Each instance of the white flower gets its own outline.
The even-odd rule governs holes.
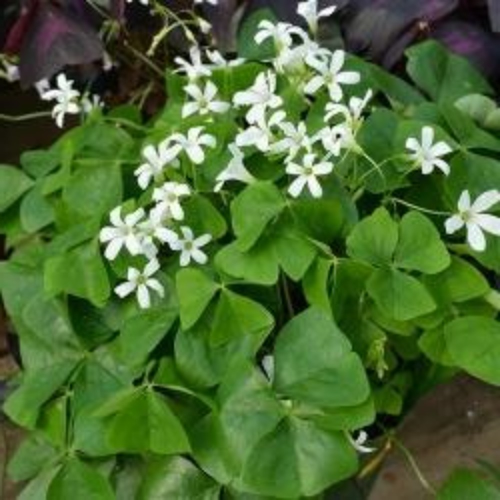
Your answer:
[[[171,244],[172,250],[181,252],[180,261],[180,265],[183,267],[187,266],[193,260],[198,263],[204,265],[208,260],[207,255],[201,251],[201,248],[209,243],[212,239],[211,235],[205,234],[199,237],[195,238],[193,232],[189,227],[184,226],[180,228],[183,237],[179,239]]]
[[[293,160],[297,155],[301,149],[305,149],[307,152],[311,152],[312,145],[318,139],[315,137],[309,137],[305,123],[301,122],[297,125],[291,122],[283,122],[278,125],[285,135],[285,137],[271,145],[270,150],[272,153],[277,154],[288,152],[286,160],[287,162]]]
[[[188,185],[176,182],[167,182],[160,187],[154,190],[153,195],[153,200],[157,202],[159,209],[168,212],[172,218],[179,221],[184,219],[184,212],[180,203],[181,198],[190,195],[191,191]]]
[[[149,0],[138,0],[142,5],[147,6],[149,4]],[[135,0],[126,0],[128,4],[129,3],[131,3]]]
[[[148,219],[138,225],[138,235],[141,241],[142,253],[150,260],[154,258],[158,252],[156,245],[156,241],[170,245],[174,241],[178,239],[177,233],[165,225],[170,218],[165,216],[168,213],[155,207],[150,211]]]
[[[333,117],[340,114],[344,117],[350,128],[355,129],[359,126],[363,111],[373,96],[373,92],[369,88],[364,98],[354,97],[350,98],[348,106],[337,102],[331,102],[326,105],[325,112],[325,121],[329,121]]]
[[[141,309],[148,309],[151,305],[150,289],[154,291],[162,298],[164,297],[164,288],[159,281],[151,277],[161,268],[156,258],[147,264],[142,272],[135,268],[129,267],[127,275],[127,281],[116,287],[114,291],[120,298],[124,298],[134,292],[136,292],[138,302]]]
[[[354,448],[360,453],[364,454],[368,454],[376,451],[376,448],[364,446],[368,439],[368,434],[364,431],[360,431],[358,436],[355,440],[348,432],[347,435],[349,440]]]
[[[333,101],[340,101],[343,96],[341,85],[352,85],[360,82],[360,73],[351,71],[341,71],[345,62],[345,52],[339,49],[333,53],[329,62],[311,58],[307,60],[307,63],[318,72],[305,86],[304,91],[308,94],[315,94],[320,88],[324,86],[328,89],[330,96]]]
[[[292,35],[296,34],[302,37],[304,36],[304,32],[300,28],[287,23],[282,22],[274,23],[268,20],[262,20],[258,26],[259,30],[255,36],[254,40],[259,45],[269,38],[272,39],[278,51],[291,46],[293,42]]]
[[[218,5],[218,0],[194,0],[194,3],[199,5],[200,4],[207,3],[211,5]]]
[[[10,63],[7,59],[0,59],[1,64],[2,63],[4,70],[0,72],[0,76],[4,78],[11,83],[18,81],[20,79],[19,66],[15,64]]]
[[[228,68],[235,67],[239,66],[245,62],[245,58],[238,58],[231,60],[227,60],[219,51],[215,50],[207,50],[206,55],[208,59],[212,64],[216,68]]]
[[[212,73],[211,69],[201,61],[201,52],[197,46],[192,46],[189,52],[190,58],[190,62],[181,57],[177,57],[173,60],[179,67],[180,65],[179,71],[185,72],[187,76],[190,81],[195,81],[202,77],[210,77]]]
[[[104,102],[100,98],[100,96],[95,94],[91,95],[85,94],[81,100],[81,105],[82,111],[86,114],[90,114],[93,110],[98,109],[104,107]]]
[[[102,243],[108,243],[107,247],[105,251],[105,257],[109,260],[114,260],[121,250],[124,245],[131,255],[137,255],[143,252],[138,234],[137,224],[144,218],[145,214],[144,209],[139,209],[122,219],[121,212],[121,207],[116,207],[110,214],[110,220],[113,225],[101,229],[99,238]]]
[[[233,156],[228,165],[223,171],[219,173],[216,179],[217,184],[214,189],[215,192],[219,192],[222,188],[225,182],[233,180],[240,181],[249,184],[255,181],[255,179],[248,171],[245,167],[243,160],[244,160],[244,156],[242,152],[236,144],[229,144],[229,150]]]
[[[333,165],[328,162],[324,162],[316,163],[316,156],[313,154],[305,154],[302,165],[294,163],[289,163],[285,169],[288,174],[297,176],[288,189],[289,194],[294,198],[298,197],[306,185],[314,198],[320,198],[323,193],[321,186],[316,177],[330,174],[333,169]]]
[[[336,6],[332,6],[322,9],[318,12],[317,0],[307,0],[298,3],[297,13],[305,19],[312,34],[316,34],[318,30],[318,25],[319,19],[324,18],[330,17],[336,10]]]
[[[184,87],[184,89],[189,96],[194,100],[183,105],[182,116],[185,118],[197,113],[201,115],[205,115],[211,112],[214,113],[226,113],[230,107],[229,103],[221,101],[215,99],[217,95],[218,91],[217,87],[212,82],[208,81],[205,85],[204,89],[200,88],[196,83],[192,83]]]
[[[202,146],[213,148],[216,148],[216,140],[214,136],[204,133],[204,127],[194,127],[188,130],[187,135],[178,133],[174,134],[170,137],[170,140],[180,145],[182,149],[193,163],[198,164],[202,164],[205,160],[205,153]]]
[[[483,193],[471,204],[471,199],[469,191],[465,189],[462,193],[458,201],[458,213],[447,219],[445,223],[446,232],[451,235],[465,226],[467,231],[467,240],[472,249],[478,252],[483,252],[486,248],[486,240],[484,232],[492,234],[496,236],[500,236],[500,218],[489,214],[483,213],[500,202],[500,191],[496,190],[490,190]]]
[[[268,152],[275,139],[275,135],[272,129],[281,123],[286,117],[286,113],[283,111],[276,111],[267,122],[265,116],[259,117],[254,125],[252,125],[237,135],[235,140],[238,147],[256,146],[261,152]]]
[[[52,115],[55,119],[57,126],[61,128],[64,126],[64,119],[66,114],[78,114],[81,110],[80,106],[77,101],[79,99],[80,95],[79,91],[73,89],[73,81],[67,79],[65,75],[62,73],[58,75],[56,81],[58,88],[50,89],[42,93],[41,98],[47,101],[57,101],[52,111]]]
[[[50,88],[50,82],[46,79],[42,79],[34,84],[35,89],[40,97],[41,98]]]
[[[160,179],[163,172],[164,167],[170,164],[176,169],[179,165],[177,157],[182,149],[180,145],[176,144],[170,147],[170,143],[168,140],[163,142],[156,148],[152,145],[148,145],[143,149],[142,154],[146,161],[145,163],[135,170],[134,174],[138,179],[139,186],[144,190],[148,187],[152,180],[156,180]]]
[[[265,113],[268,108],[275,109],[282,105],[283,99],[275,94],[276,88],[276,75],[270,71],[260,73],[251,87],[244,91],[237,92],[234,96],[233,103],[237,106],[251,106],[246,116],[247,121],[252,124],[264,118]]]
[[[320,130],[317,134],[317,138],[321,140],[324,148],[331,156],[339,156],[342,149],[352,149],[356,144],[355,139],[350,128],[346,124],[342,123],[333,127],[326,127]]]
[[[416,138],[408,138],[406,142],[406,148],[413,152],[409,155],[421,168],[423,174],[426,175],[432,173],[435,167],[442,171],[447,176],[450,172],[450,166],[440,158],[452,152],[452,148],[445,142],[441,141],[433,145],[434,137],[434,131],[432,127],[426,126],[422,129],[420,144]]]

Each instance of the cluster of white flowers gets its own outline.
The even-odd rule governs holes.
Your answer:
[[[213,239],[210,234],[195,235],[192,229],[184,223],[185,216],[183,203],[194,193],[185,172],[195,181],[195,172],[206,160],[207,150],[215,148],[218,141],[199,122],[214,122],[233,107],[241,112],[240,128],[227,146],[231,158],[215,178],[214,192],[222,191],[226,182],[238,181],[249,184],[256,180],[245,165],[245,159],[258,152],[283,166],[283,174],[290,176],[288,194],[294,199],[306,193],[316,199],[323,196],[322,182],[335,171],[335,160],[348,153],[366,155],[357,143],[357,136],[364,120],[363,115],[373,95],[370,89],[361,97],[344,98],[345,88],[361,82],[359,73],[344,69],[346,54],[341,50],[331,51],[320,47],[305,30],[287,23],[262,21],[255,38],[258,45],[272,39],[276,50],[271,69],[262,70],[249,87],[224,98],[212,78],[215,69],[241,65],[243,60],[228,61],[217,51],[202,52],[198,47],[191,48],[188,59],[177,57],[178,71],[186,76],[187,83],[184,88],[186,99],[182,109],[182,118],[196,116],[198,124],[184,133],[174,132],[157,145],[147,145],[143,150],[144,163],[134,171],[140,188],[149,193],[152,206],[147,214],[143,208],[123,216],[121,207],[117,207],[110,216],[112,226],[103,228],[99,239],[107,245],[104,256],[112,261],[124,249],[132,256],[143,255],[149,262],[142,272],[134,268],[129,269],[127,281],[115,289],[118,296],[125,296],[135,291],[141,308],[150,307],[149,289],[163,295],[162,285],[152,277],[159,270],[158,259],[161,246],[166,245],[172,253],[179,252],[180,266],[187,266],[193,261],[199,264],[207,263],[207,256],[202,249]],[[500,235],[500,219],[483,212],[499,202],[499,191],[483,193],[472,205],[468,191],[459,200],[459,213],[446,222],[446,231],[451,234],[466,225],[469,244],[477,251],[485,250],[484,231]],[[426,176],[437,169],[447,176],[451,168],[443,158],[453,151],[444,141],[435,142],[435,130],[427,126],[422,129],[420,138],[407,138],[408,160]],[[281,74],[285,76],[301,99],[323,103],[323,125],[310,130],[311,125],[300,118],[287,114],[287,103],[278,91]],[[313,35],[317,32],[319,20],[332,14],[335,8],[328,8],[318,12],[316,0],[308,0],[299,4],[298,13],[304,17]],[[50,90],[48,95],[58,100],[57,116],[61,111],[73,113],[72,103],[76,95],[70,83],[63,78],[59,82],[59,92]],[[315,97],[321,90],[323,97],[319,100]]]
[[[95,108],[103,105],[97,95],[90,96],[86,93],[82,95],[79,91],[73,88],[74,82],[68,79],[63,72],[56,77],[56,87],[50,88],[49,84],[44,81],[40,82],[43,87],[40,87],[40,95],[43,100],[48,101],[55,101],[52,114],[58,127],[62,128],[64,125],[64,119],[67,114],[71,114],[75,115],[81,113],[88,114]]]

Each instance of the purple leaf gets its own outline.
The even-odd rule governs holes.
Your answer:
[[[492,81],[500,79],[500,37],[487,32],[477,25],[461,21],[445,21],[432,32],[432,37],[440,41],[454,52],[467,58],[488,78]]]
[[[397,53],[402,54],[407,44],[411,43],[419,31],[419,23],[432,23],[451,13],[458,7],[459,0],[430,0],[426,1],[416,0],[353,0],[349,6],[350,15],[345,25],[345,29],[347,46],[352,50],[365,52],[369,58],[379,61],[386,60],[387,66],[391,66],[398,58]],[[387,51],[392,51],[391,55],[387,55]]]
[[[20,69],[21,81],[24,86],[29,86],[42,79],[47,78],[61,70],[64,66],[88,63],[101,58],[103,54],[103,46],[96,32],[89,26],[80,20],[73,19],[69,14],[48,3],[38,4],[36,12],[25,29],[20,52]]]

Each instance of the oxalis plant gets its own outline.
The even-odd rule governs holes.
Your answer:
[[[488,85],[470,65],[431,41],[408,51],[408,70],[413,86],[360,59],[315,44],[318,20],[332,14],[332,10],[317,11],[312,0],[299,6],[311,32],[272,20],[264,10],[248,19],[241,32],[238,59],[226,60],[197,46],[165,77],[169,99],[163,111],[145,125],[135,108],[91,109],[81,125],[67,132],[51,149],[23,153],[20,168],[0,167],[0,212],[10,258],[0,266],[1,293],[19,343],[24,371],[3,409],[11,419],[31,432],[9,465],[12,478],[28,482],[20,499],[116,498],[229,499],[312,497],[359,473],[360,456],[370,470],[391,439],[391,426],[427,389],[463,370],[491,384],[500,385],[500,298],[493,288],[500,264],[500,163],[500,140],[487,129],[499,116]],[[62,76],[50,96],[57,102],[56,119],[75,111],[71,82]]]

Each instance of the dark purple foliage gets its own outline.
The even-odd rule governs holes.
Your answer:
[[[83,14],[77,17],[68,10],[62,9],[48,1],[38,0],[32,0],[24,10],[21,16],[11,30],[5,48],[6,52],[18,54],[20,59],[19,67],[22,85],[28,86],[57,72],[66,65],[74,65],[92,62],[102,57],[104,49],[97,33],[85,19]]]

